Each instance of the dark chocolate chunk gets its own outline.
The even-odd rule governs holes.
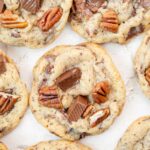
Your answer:
[[[68,110],[68,120],[71,121],[77,121],[82,115],[86,109],[88,105],[88,99],[86,97],[82,96],[78,96],[75,100],[71,105],[69,109]]]
[[[2,0],[0,0],[0,13],[2,13],[4,8],[4,1]]]
[[[126,37],[127,40],[138,34],[143,32],[144,30],[144,28],[142,24],[140,24],[140,25],[136,27],[132,27],[129,32],[127,38]]]
[[[56,85],[61,89],[64,91],[65,91],[71,87],[76,84],[76,83],[81,77],[81,72],[79,68],[74,68],[72,69],[71,69],[65,72],[59,76],[56,80]]]
[[[40,4],[41,0],[20,0],[21,2],[21,7],[30,12],[34,14],[40,9],[41,2]]]
[[[0,55],[0,76],[2,74],[6,71],[5,60],[3,56],[4,55]]]

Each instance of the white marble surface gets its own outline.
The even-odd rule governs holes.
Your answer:
[[[88,137],[80,141],[83,143],[93,148],[93,150],[113,150],[115,147],[119,139],[130,123],[136,119],[141,116],[150,114],[150,101],[143,95],[137,82],[135,74],[133,68],[133,59],[136,51],[139,46],[142,39],[144,35],[140,35],[132,40],[126,45],[121,45],[109,43],[103,46],[108,49],[108,51],[112,58],[115,64],[119,70],[124,81],[126,86],[127,94],[126,103],[124,108],[121,114],[114,123],[107,131],[100,135]],[[72,31],[68,24],[65,29],[56,41],[52,44],[44,48],[35,50],[23,47],[15,47],[3,45],[1,43],[0,48],[6,52],[9,56],[13,58],[17,65],[19,69],[21,76],[22,80],[26,83],[29,91],[30,91],[31,87],[32,77],[32,70],[34,65],[40,56],[41,56],[48,50],[53,47],[57,45],[64,44],[75,44],[86,41]],[[43,127],[37,123],[29,108],[23,119],[18,127],[12,132],[0,140],[6,143],[11,150],[22,150],[26,147],[41,141],[59,139],[55,135],[51,134]]]

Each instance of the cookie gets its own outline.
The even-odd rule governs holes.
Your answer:
[[[15,128],[19,123],[25,112],[28,104],[28,93],[25,84],[21,81],[19,73],[13,61],[1,51],[0,52],[0,137],[4,136],[5,135]]]
[[[8,150],[6,146],[1,142],[0,143],[0,150]]]
[[[150,99],[150,30],[146,35],[141,45],[136,54],[135,61],[135,69],[137,74],[138,80],[142,89],[146,96],[148,96]]]
[[[120,113],[124,104],[125,100],[125,89],[124,84],[120,76],[111,59],[104,49],[100,46],[92,43],[85,43],[78,45],[74,46],[64,45],[56,47],[49,51],[43,56],[39,60],[34,68],[33,73],[33,84],[30,99],[30,107],[37,120],[45,127],[51,132],[65,139],[70,140],[75,140],[80,139],[88,135],[93,135],[98,134],[110,127],[114,120]]]
[[[135,121],[127,130],[123,136],[120,140],[116,148],[116,150],[149,150],[150,148],[150,116],[144,116],[146,117],[142,117]]]
[[[25,150],[50,150],[48,149],[55,150],[61,150],[59,149],[64,150],[92,150],[86,146],[81,144],[78,142],[72,142],[61,140],[56,140],[58,141],[54,141],[42,142],[38,144],[28,148]]]
[[[67,21],[70,10],[72,4],[72,0],[39,0],[1,0],[0,3],[0,42],[2,42],[6,44],[13,45],[22,46],[22,45],[34,48],[42,47],[52,42],[56,39],[63,29]]]
[[[74,0],[74,1],[70,18],[71,25],[74,31],[78,33],[83,37],[90,41],[98,43],[113,42],[124,43],[130,39],[134,36],[146,30],[150,27],[150,4],[149,0],[95,0],[88,0],[90,1],[82,0]]]

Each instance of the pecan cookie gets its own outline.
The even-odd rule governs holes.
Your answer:
[[[58,140],[56,141],[50,141],[38,143],[38,144],[28,148],[25,150],[61,150],[59,149],[64,150],[92,150],[86,146],[81,144],[78,142],[71,142],[62,140]]]
[[[8,150],[6,146],[1,142],[0,143],[0,150]]]
[[[18,71],[14,62],[1,51],[0,52],[0,137],[4,136],[6,134],[12,130],[18,125],[26,110],[28,103],[28,93],[26,87],[22,82],[19,75]]]
[[[98,43],[113,42],[124,43],[131,38],[139,33],[143,32],[145,30],[150,27],[150,1],[148,0],[73,0],[73,5],[71,14],[70,19],[71,25],[73,29],[74,30],[89,41],[95,42]]]
[[[54,41],[63,29],[67,21],[70,10],[72,4],[72,0],[19,0],[1,0],[0,3],[0,41],[7,44],[14,45],[24,45],[33,48],[41,47]]]
[[[127,130],[123,136],[120,140],[116,148],[116,150],[149,150],[150,148],[150,116],[144,116],[146,117],[142,117],[135,121]]]
[[[92,135],[101,133],[109,127],[120,113],[124,104],[125,100],[125,89],[124,84],[117,70],[113,64],[111,59],[103,48],[95,44],[91,43],[85,43],[75,46],[59,46],[46,53],[37,63],[34,69],[33,74],[34,77],[32,90],[30,98],[30,106],[33,113],[38,121],[51,132],[65,139],[72,140],[80,139],[87,135]]]
[[[141,45],[136,54],[135,61],[135,67],[138,79],[140,84],[143,91],[146,95],[147,96],[150,98],[150,30],[146,35]]]

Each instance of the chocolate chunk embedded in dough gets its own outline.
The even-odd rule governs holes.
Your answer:
[[[79,68],[74,68],[72,69],[71,69],[65,72],[59,76],[56,80],[56,85],[61,89],[64,91],[65,91],[71,87],[76,84],[76,83],[81,77],[81,72]]]
[[[21,7],[30,12],[35,14],[39,9],[40,8],[40,4],[41,0],[22,0],[20,1],[21,3]]]
[[[78,96],[75,100],[75,102],[71,104],[71,105],[68,111],[68,120],[71,121],[77,121],[82,115],[86,109],[88,105],[88,99],[86,97],[82,96]]]

